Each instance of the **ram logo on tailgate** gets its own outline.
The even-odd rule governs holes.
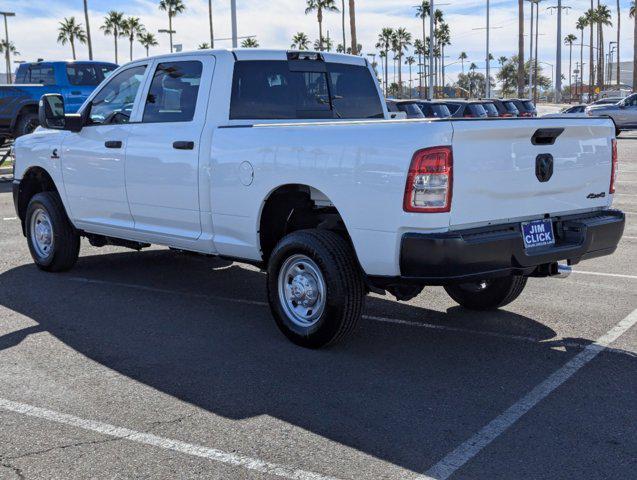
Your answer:
[[[536,166],[535,171],[537,179],[541,182],[548,182],[553,174],[553,158],[551,154],[542,154],[537,156],[536,161]]]

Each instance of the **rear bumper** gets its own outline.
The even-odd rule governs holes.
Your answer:
[[[569,265],[575,264],[582,260],[611,254],[615,251],[623,233],[625,224],[625,215],[616,209],[587,214],[559,217],[552,219],[556,241],[554,246],[542,247],[526,250],[523,242],[520,223],[515,223],[440,234],[424,234],[408,233],[403,236],[400,257],[401,277],[397,281],[428,285],[440,285],[508,275],[547,276],[555,272],[555,264],[559,261],[568,261]]]

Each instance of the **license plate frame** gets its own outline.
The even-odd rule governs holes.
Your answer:
[[[552,219],[540,219],[521,223],[521,233],[524,244],[524,248],[528,250],[555,245],[555,239]]]

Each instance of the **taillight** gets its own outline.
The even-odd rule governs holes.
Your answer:
[[[504,113],[500,115],[503,118],[511,118],[512,116],[513,115],[508,113]]]
[[[405,190],[403,207],[406,212],[439,213],[450,212],[452,196],[452,168],[453,160],[451,147],[441,146],[420,150],[414,154],[409,171]]]
[[[466,114],[465,113],[464,118],[475,118],[475,116],[471,114]]]
[[[618,160],[618,155],[617,140],[612,138],[612,160],[611,173],[609,193],[614,195],[615,191],[615,182],[617,174]]]

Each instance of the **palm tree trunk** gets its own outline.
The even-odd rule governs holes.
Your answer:
[[[170,49],[170,53],[173,53],[173,35],[172,30],[173,32],[172,25],[172,16],[170,10],[168,14],[169,18],[169,33]]]
[[[131,35],[129,39],[130,41],[130,61],[134,60],[133,59],[133,47],[134,37]]]
[[[402,50],[398,55],[398,83],[399,87],[398,92],[399,90],[399,95],[401,98],[403,94],[402,75]]]
[[[582,27],[580,38],[581,43],[580,48],[580,72],[579,76],[580,80],[580,103],[583,103],[583,51],[584,43],[583,45],[584,37],[584,30]]]
[[[359,55],[357,37],[356,17],[355,8],[355,0],[349,0],[349,6],[350,26],[351,42],[352,44],[351,49],[352,55]]]
[[[599,52],[599,58],[597,76],[598,87],[602,90],[604,89],[604,76],[605,71],[604,46],[603,28],[600,23],[599,36],[599,45],[600,43]]]
[[[319,26],[319,50],[323,52],[323,38],[322,23],[323,17],[322,13],[322,9],[319,7],[317,11],[317,18]]]
[[[213,21],[212,4],[212,0],[209,0],[209,19],[210,37],[210,41],[211,49],[214,49],[214,34]],[[148,57],[148,52],[147,55]]]
[[[409,67],[409,97],[411,100],[412,96],[412,67],[410,62]]]
[[[347,53],[346,39],[345,20],[345,0],[341,0],[342,7],[341,12],[342,16],[341,21],[342,19],[342,39],[343,53]]]
[[[113,32],[114,36],[115,57],[115,63],[118,64],[118,37],[119,33],[117,28],[114,28]]]
[[[572,101],[573,92],[572,87],[572,41],[569,45],[569,105]]]
[[[385,52],[385,93],[387,96],[388,86],[388,53],[389,51],[386,47]]]
[[[146,51],[146,57],[149,57],[149,47],[148,45],[145,47]]]
[[[518,97],[522,98],[524,95],[524,84],[525,82],[524,65],[524,0],[518,0],[519,25],[518,26],[519,33],[518,44],[518,66],[517,79]]]
[[[75,49],[74,40],[72,36],[70,39],[70,42],[72,50],[72,54],[73,60],[76,60],[76,53]]]
[[[89,60],[93,60],[92,39],[91,41],[90,25],[89,20],[87,0],[83,1],[84,8],[86,28],[87,39],[89,56]]]
[[[617,62],[616,67],[617,79],[617,83],[618,89],[620,86],[620,47],[621,39],[620,41],[621,25],[621,17],[620,0],[617,0],[617,42],[616,46],[617,50]]]

